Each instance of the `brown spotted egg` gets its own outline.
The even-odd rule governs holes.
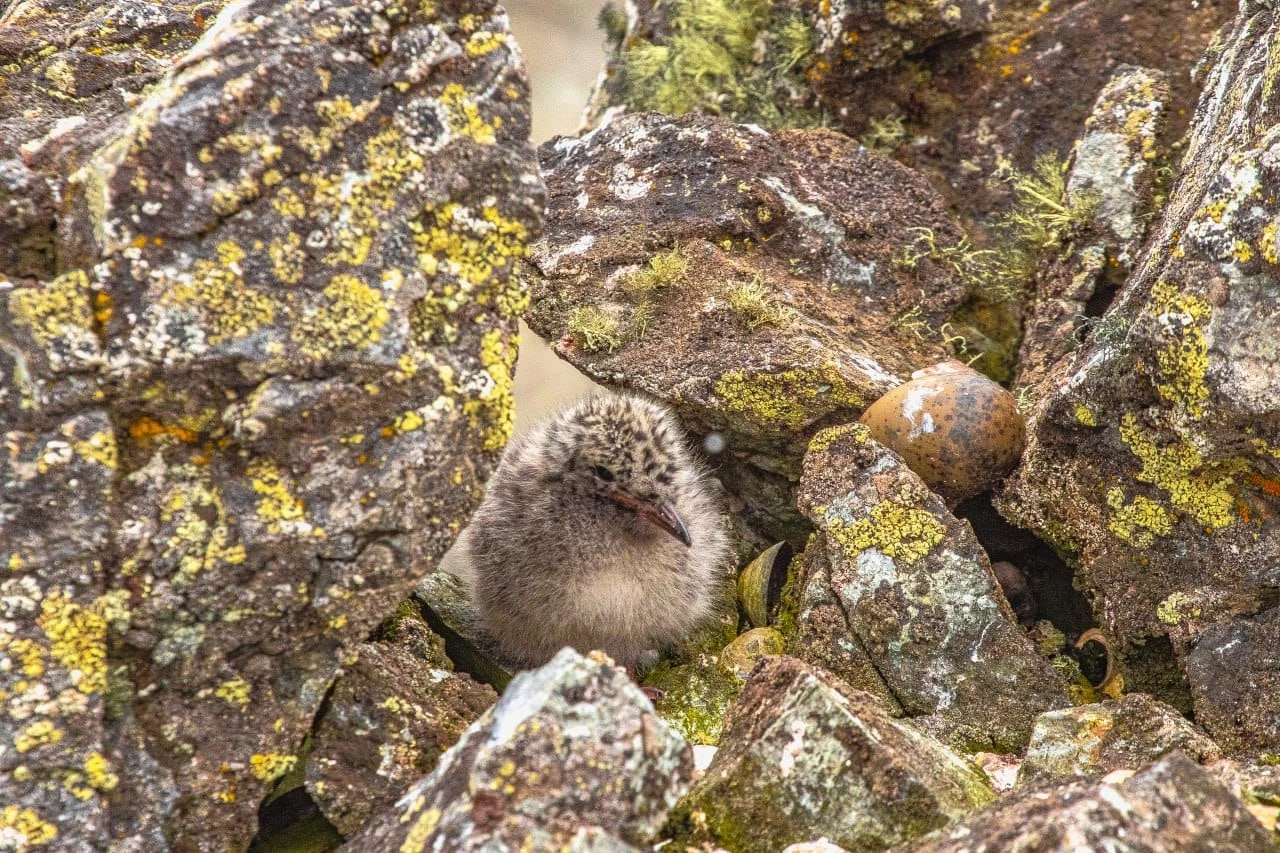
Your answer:
[[[947,361],[914,372],[911,380],[889,391],[866,409],[860,419],[877,441],[895,451],[924,482],[952,505],[984,491],[1013,470],[1022,455],[1026,427],[1012,395],[994,381],[958,361]]]

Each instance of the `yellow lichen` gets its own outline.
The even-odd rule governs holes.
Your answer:
[[[1274,220],[1267,223],[1262,229],[1258,241],[1258,248],[1266,262],[1273,265],[1280,264],[1280,254],[1277,249],[1276,230],[1278,229]]]
[[[113,432],[107,431],[101,431],[93,434],[87,439],[73,442],[73,446],[77,454],[83,459],[95,462],[109,469],[115,469],[118,464],[118,450]]]
[[[1173,593],[1158,604],[1156,611],[1157,619],[1162,623],[1168,625],[1176,625],[1189,619],[1198,618],[1202,613],[1198,598],[1183,591],[1178,591]]]
[[[429,227],[416,222],[410,224],[422,271],[433,278],[442,270],[458,279],[461,291],[448,297],[448,305],[441,306],[448,313],[472,300],[481,305],[493,305],[503,319],[515,319],[522,313],[528,302],[527,292],[517,277],[508,274],[511,265],[525,254],[528,232],[521,222],[505,217],[494,207],[484,207],[477,214],[469,208],[450,203],[427,211]]]
[[[1108,524],[1109,529],[1120,539],[1132,545],[1144,548],[1150,546],[1154,540],[1154,536],[1166,536],[1172,531],[1173,519],[1164,507],[1157,502],[1143,496],[1136,496],[1130,504],[1125,502],[1124,490],[1112,487],[1107,494],[1107,503],[1114,511]]]
[[[328,301],[312,308],[295,324],[291,336],[303,353],[316,358],[331,357],[346,349],[362,349],[381,340],[382,331],[391,316],[381,293],[353,276],[341,274],[333,277],[322,293]]]
[[[507,44],[510,38],[504,33],[496,33],[485,31],[477,31],[466,42],[465,49],[468,54],[474,57],[483,56]]]
[[[826,510],[826,533],[837,543],[848,557],[855,558],[864,551],[874,549],[892,558],[914,563],[929,553],[945,537],[945,528],[934,515],[911,503],[892,499],[876,504],[868,518],[846,521],[832,507]]]
[[[106,621],[100,614],[76,604],[62,590],[52,590],[41,602],[41,613],[35,620],[50,641],[50,654],[68,672],[71,681],[80,692],[87,694],[99,693],[106,685]]]
[[[852,423],[826,428],[816,433],[810,441],[806,453],[815,453],[826,450],[836,442],[846,437],[858,444],[865,444],[870,438],[870,431],[866,426],[860,423]]]
[[[89,785],[96,790],[104,792],[113,790],[118,786],[119,776],[112,771],[109,762],[100,753],[93,751],[85,759],[83,765],[85,775]]]
[[[250,770],[257,779],[266,782],[274,781],[292,770],[297,763],[297,756],[274,753],[266,753],[264,754],[254,754],[250,759]]]
[[[298,234],[291,232],[282,240],[278,238],[273,239],[268,249],[268,254],[272,267],[273,272],[279,281],[285,284],[297,284],[302,278],[306,255],[301,246],[301,239]]]
[[[1234,519],[1234,498],[1230,489],[1234,481],[1230,471],[1239,466],[1229,465],[1225,474],[1220,466],[1207,466],[1198,450],[1185,441],[1161,447],[1143,431],[1134,415],[1130,413],[1123,417],[1119,431],[1121,439],[1143,465],[1137,476],[1139,480],[1155,485],[1168,493],[1172,507],[1186,513],[1207,529],[1216,530],[1231,524]]]
[[[1098,423],[1096,416],[1088,407],[1080,403],[1076,403],[1074,410],[1074,415],[1077,421],[1085,426],[1096,427]]]
[[[242,678],[236,677],[221,683],[214,691],[215,695],[231,705],[243,708],[250,703],[252,689],[250,684]]]
[[[498,450],[505,446],[513,429],[514,406],[512,394],[513,372],[517,351],[517,345],[507,343],[501,330],[495,329],[484,334],[481,339],[479,359],[490,380],[478,392],[475,397],[463,403],[463,410],[472,420],[473,425],[482,429],[484,436],[483,445],[486,450]]]
[[[1199,418],[1204,414],[1204,403],[1209,397],[1209,391],[1204,381],[1208,366],[1208,346],[1202,326],[1208,321],[1211,313],[1210,305],[1201,298],[1178,290],[1174,285],[1161,279],[1152,289],[1149,311],[1154,314],[1168,343],[1157,352],[1157,361],[1161,374],[1156,386],[1161,398],[1176,405],[1190,417]]]
[[[236,565],[243,563],[247,555],[242,544],[232,544],[233,538],[220,492],[208,480],[208,472],[196,464],[173,467],[174,486],[161,502],[161,521],[173,528],[173,533],[164,543],[161,559],[177,562],[178,574],[174,582],[179,587],[189,585],[201,570],[221,563]]]
[[[260,497],[257,507],[257,516],[264,522],[271,533],[281,533],[287,528],[296,530],[300,523],[305,525],[305,507],[302,501],[292,494],[283,476],[274,462],[264,458],[259,458],[249,465],[246,471],[251,487]]]
[[[80,270],[72,270],[39,287],[24,287],[13,291],[9,298],[9,307],[14,321],[18,326],[26,328],[37,343],[47,347],[52,341],[66,336],[81,337],[93,331],[94,321],[89,282],[86,273]]]
[[[14,738],[14,747],[18,753],[25,753],[40,747],[54,745],[61,741],[64,735],[62,730],[58,728],[49,720],[38,720],[18,731]]]
[[[160,290],[159,299],[162,304],[198,308],[204,316],[204,330],[209,343],[216,346],[227,341],[243,339],[274,320],[277,306],[271,297],[248,286],[240,274],[240,263],[245,257],[244,251],[232,241],[224,241],[217,246],[217,260],[199,259],[194,262],[190,273],[181,275]]]
[[[481,144],[491,145],[496,142],[496,131],[501,127],[501,118],[497,116],[487,123],[481,115],[479,107],[460,83],[447,84],[438,99],[445,111],[451,130],[456,134],[473,140]]]
[[[441,811],[436,808],[430,808],[418,817],[408,831],[400,848],[400,853],[423,853],[426,842],[434,831],[442,815]]]
[[[13,842],[14,848],[20,850],[28,846],[43,846],[54,840],[58,834],[55,826],[44,820],[34,810],[13,805],[5,805],[0,811],[0,838]]]
[[[798,430],[838,409],[859,410],[865,403],[834,363],[825,363],[817,367],[797,368],[775,372],[740,370],[726,372],[716,384],[715,392],[728,410],[744,415],[756,425],[769,429]]]

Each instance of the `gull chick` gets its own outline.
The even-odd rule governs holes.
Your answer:
[[[636,396],[595,396],[541,423],[509,445],[464,539],[466,570],[484,630],[496,644],[500,656],[519,666],[540,666],[566,645],[583,652],[598,648],[632,670],[646,651],[665,647],[688,636],[710,613],[713,589],[730,556],[718,496],[688,451],[682,430],[664,408]]]

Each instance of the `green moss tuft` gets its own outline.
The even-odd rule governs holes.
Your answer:
[[[764,283],[763,278],[758,274],[749,282],[731,284],[725,291],[730,307],[743,318],[752,331],[764,325],[785,326],[793,316],[792,310],[781,303]]]
[[[622,343],[622,336],[618,321],[598,309],[590,307],[582,307],[575,310],[569,320],[568,333],[574,344],[584,351],[590,353],[606,350],[613,353]]]
[[[859,138],[859,142],[868,149],[887,155],[893,153],[902,143],[906,137],[906,129],[903,115],[896,113],[890,113],[880,118],[871,120],[867,130]]]
[[[687,278],[689,265],[687,260],[682,254],[678,244],[668,253],[656,255],[649,260],[648,265],[624,277],[621,282],[623,289],[639,300],[647,299],[657,290],[683,283]]]
[[[812,50],[812,37],[802,12],[788,4],[765,0],[672,0],[668,13],[671,26],[660,42],[636,38],[624,46],[616,79],[621,100],[636,110],[650,110],[677,115],[695,111],[728,116],[740,121],[752,121],[771,126],[810,126],[817,123],[814,116],[801,108],[786,106],[805,91],[804,73]]]

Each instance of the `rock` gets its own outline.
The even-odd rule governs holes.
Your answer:
[[[836,679],[791,657],[769,657],[760,661],[731,710],[722,743],[706,774],[698,780],[672,816],[671,827],[678,843],[705,839],[737,853],[780,850],[787,845],[823,837],[850,850],[879,850],[949,823],[996,797],[980,774],[936,741],[889,717],[872,696],[848,688]]]
[[[956,520],[900,458],[870,439],[868,428],[859,424],[822,431],[810,443],[798,504],[820,533],[808,546],[821,552],[811,562],[808,554],[795,649],[800,656],[827,665],[860,689],[870,673],[909,718],[950,745],[970,751],[1016,752],[1026,743],[1038,713],[1069,704],[1066,686],[1020,630],[969,524]],[[836,660],[832,648],[842,651],[846,662]]]
[[[1183,175],[1158,221],[1152,224],[1145,252],[1086,346],[1052,372],[1049,393],[1031,412],[1023,466],[1009,482],[1000,509],[1014,523],[1035,530],[1076,566],[1076,582],[1093,601],[1096,618],[1120,656],[1126,690],[1150,693],[1186,712],[1194,700],[1196,717],[1219,743],[1236,753],[1280,749],[1271,701],[1248,697],[1250,681],[1266,681],[1261,660],[1243,648],[1229,685],[1202,680],[1225,666],[1197,666],[1194,676],[1187,655],[1203,641],[1206,651],[1234,638],[1268,637],[1280,579],[1280,539],[1274,501],[1280,490],[1274,451],[1280,444],[1275,415],[1280,411],[1279,323],[1267,306],[1279,273],[1274,237],[1280,149],[1265,131],[1264,99],[1239,99],[1235,93],[1265,88],[1267,53],[1279,26],[1270,7],[1247,3],[1215,54],[1183,157]]]
[[[1134,266],[1154,203],[1155,173],[1160,150],[1156,144],[1166,123],[1169,85],[1163,72],[1125,65],[1117,69],[1098,97],[1086,122],[1064,183],[1064,203],[1075,207],[1086,220],[1078,225],[1090,233],[1071,247],[1067,257],[1037,268],[1029,315],[1025,321],[1015,389],[1032,388],[1038,398],[1046,392],[1040,385],[1055,363],[1075,349],[1089,320],[1090,300],[1111,293]]]
[[[1118,769],[1138,769],[1177,749],[1200,764],[1221,759],[1221,749],[1197,728],[1170,707],[1144,694],[1128,694],[1118,701],[1073,707],[1044,713],[1037,719],[1025,757],[1018,774],[1018,785],[1062,778],[1082,777],[1099,778]]]
[[[1100,850],[1119,846],[1131,850],[1266,851],[1274,849],[1268,833],[1242,804],[1202,768],[1177,751],[1122,781],[1093,783],[1076,782],[1049,789],[1040,788],[1004,799],[1000,803],[903,848],[903,853],[943,853],[953,851],[1032,849],[1042,851]]]
[[[1275,665],[1276,651],[1280,646],[1280,609],[1274,608],[1254,618],[1236,618],[1208,629],[1199,637],[1185,661],[1197,721],[1227,750],[1233,753],[1250,753],[1265,749],[1272,751],[1280,750],[1280,674]]]
[[[49,244],[53,262],[37,276],[0,285],[0,431],[6,438],[0,559],[19,598],[0,632],[4,801],[35,815],[25,823],[70,848],[242,847],[253,836],[259,801],[291,768],[337,670],[441,555],[474,506],[510,428],[514,332],[525,294],[511,267],[539,225],[542,190],[528,142],[528,87],[501,8],[481,0],[447,7],[247,0],[211,21],[218,4],[10,3],[0,24],[5,80],[0,96],[23,117],[3,126],[0,160],[16,152],[58,200],[57,227],[50,229],[38,188],[26,229]],[[87,98],[83,125],[41,110],[62,97]],[[37,185],[29,174],[5,187]]]
[[[543,170],[551,193],[547,231],[527,265],[534,300],[526,319],[535,332],[555,342],[559,354],[600,383],[649,394],[667,403],[695,433],[718,433],[725,445],[717,474],[745,507],[738,513],[776,540],[802,538],[804,525],[794,512],[792,493],[806,439],[823,426],[852,420],[870,403],[915,369],[951,355],[938,331],[964,299],[964,284],[952,263],[936,255],[964,240],[948,219],[938,196],[913,173],[829,131],[766,132],[757,127],[698,117],[673,118],[648,114],[618,117],[582,138],[556,140],[542,148]]]
[[[582,827],[598,827],[626,844],[643,845],[651,842],[693,775],[692,753],[685,741],[656,717],[648,700],[621,669],[594,655],[586,658],[566,648],[544,667],[517,675],[496,705],[466,730],[456,745],[443,755],[434,772],[409,788],[392,808],[380,814],[345,849],[364,851],[409,850],[547,849],[568,843]],[[578,842],[583,850],[619,849],[609,838],[590,837]]]
[[[1243,762],[1224,760],[1211,765],[1209,769],[1226,788],[1240,798],[1247,808],[1271,834],[1276,844],[1280,846],[1280,769],[1273,756],[1269,756],[1266,762]]]
[[[345,666],[329,697],[327,709],[315,725],[306,771],[306,787],[324,815],[345,837],[353,834],[372,816],[390,806],[406,787],[434,769],[441,754],[498,698],[492,689],[453,671],[453,665],[445,655],[444,641],[433,633],[409,606],[380,629],[378,640],[357,646],[355,663]]]

